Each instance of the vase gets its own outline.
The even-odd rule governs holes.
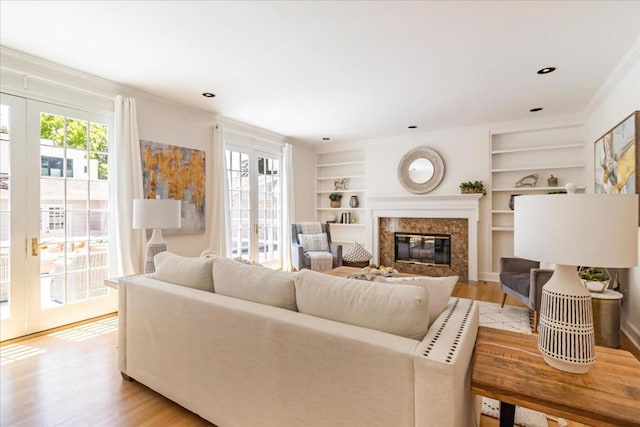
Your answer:
[[[351,208],[357,208],[359,205],[359,201],[357,196],[356,195],[352,195],[350,198],[350,202],[349,203]]]
[[[334,201],[331,201],[330,204],[331,208],[339,208],[341,206],[341,202],[338,200]]]
[[[522,194],[512,194],[509,199],[509,208],[510,210],[514,210],[514,203],[515,201],[514,198]]]

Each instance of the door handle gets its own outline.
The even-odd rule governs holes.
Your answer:
[[[39,239],[37,238],[32,238],[31,241],[31,250],[32,256],[38,256],[39,254]]]
[[[260,226],[257,224],[255,224],[255,234],[258,234],[259,232]]]

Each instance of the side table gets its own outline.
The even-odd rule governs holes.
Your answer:
[[[117,290],[119,289],[119,280],[130,277],[136,277],[134,276],[145,275],[143,274],[134,274],[130,275],[127,275],[123,276],[104,279],[104,285],[107,287]]]
[[[596,346],[596,360],[588,373],[579,375],[564,372],[547,365],[537,347],[537,336],[483,327],[479,327],[472,363],[471,389],[474,393],[499,400],[501,404],[501,426],[513,425],[513,406],[518,405],[592,426],[637,426],[640,419],[640,406],[637,401],[640,394],[640,362],[628,351]]]
[[[620,313],[621,301],[623,297],[621,293],[608,289],[601,293],[591,292],[594,325],[595,337],[595,344],[613,348],[620,348]]]

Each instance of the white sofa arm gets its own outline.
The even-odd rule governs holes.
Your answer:
[[[471,300],[459,298],[451,298],[445,309],[430,328],[425,337],[417,347],[414,359],[416,427],[436,426],[449,427],[467,427],[479,425],[481,400],[472,394],[470,382],[471,372],[471,364],[479,322],[479,305]]]

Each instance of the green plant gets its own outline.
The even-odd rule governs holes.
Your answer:
[[[600,281],[605,282],[609,280],[609,276],[608,275],[603,268],[597,267],[587,267],[582,269],[579,273],[581,278],[588,281]]]
[[[482,181],[465,181],[467,182],[462,182],[459,186],[463,193],[480,193],[484,195],[487,193]]]
[[[343,195],[339,193],[330,193],[329,195],[329,199],[332,201],[341,201]]]

